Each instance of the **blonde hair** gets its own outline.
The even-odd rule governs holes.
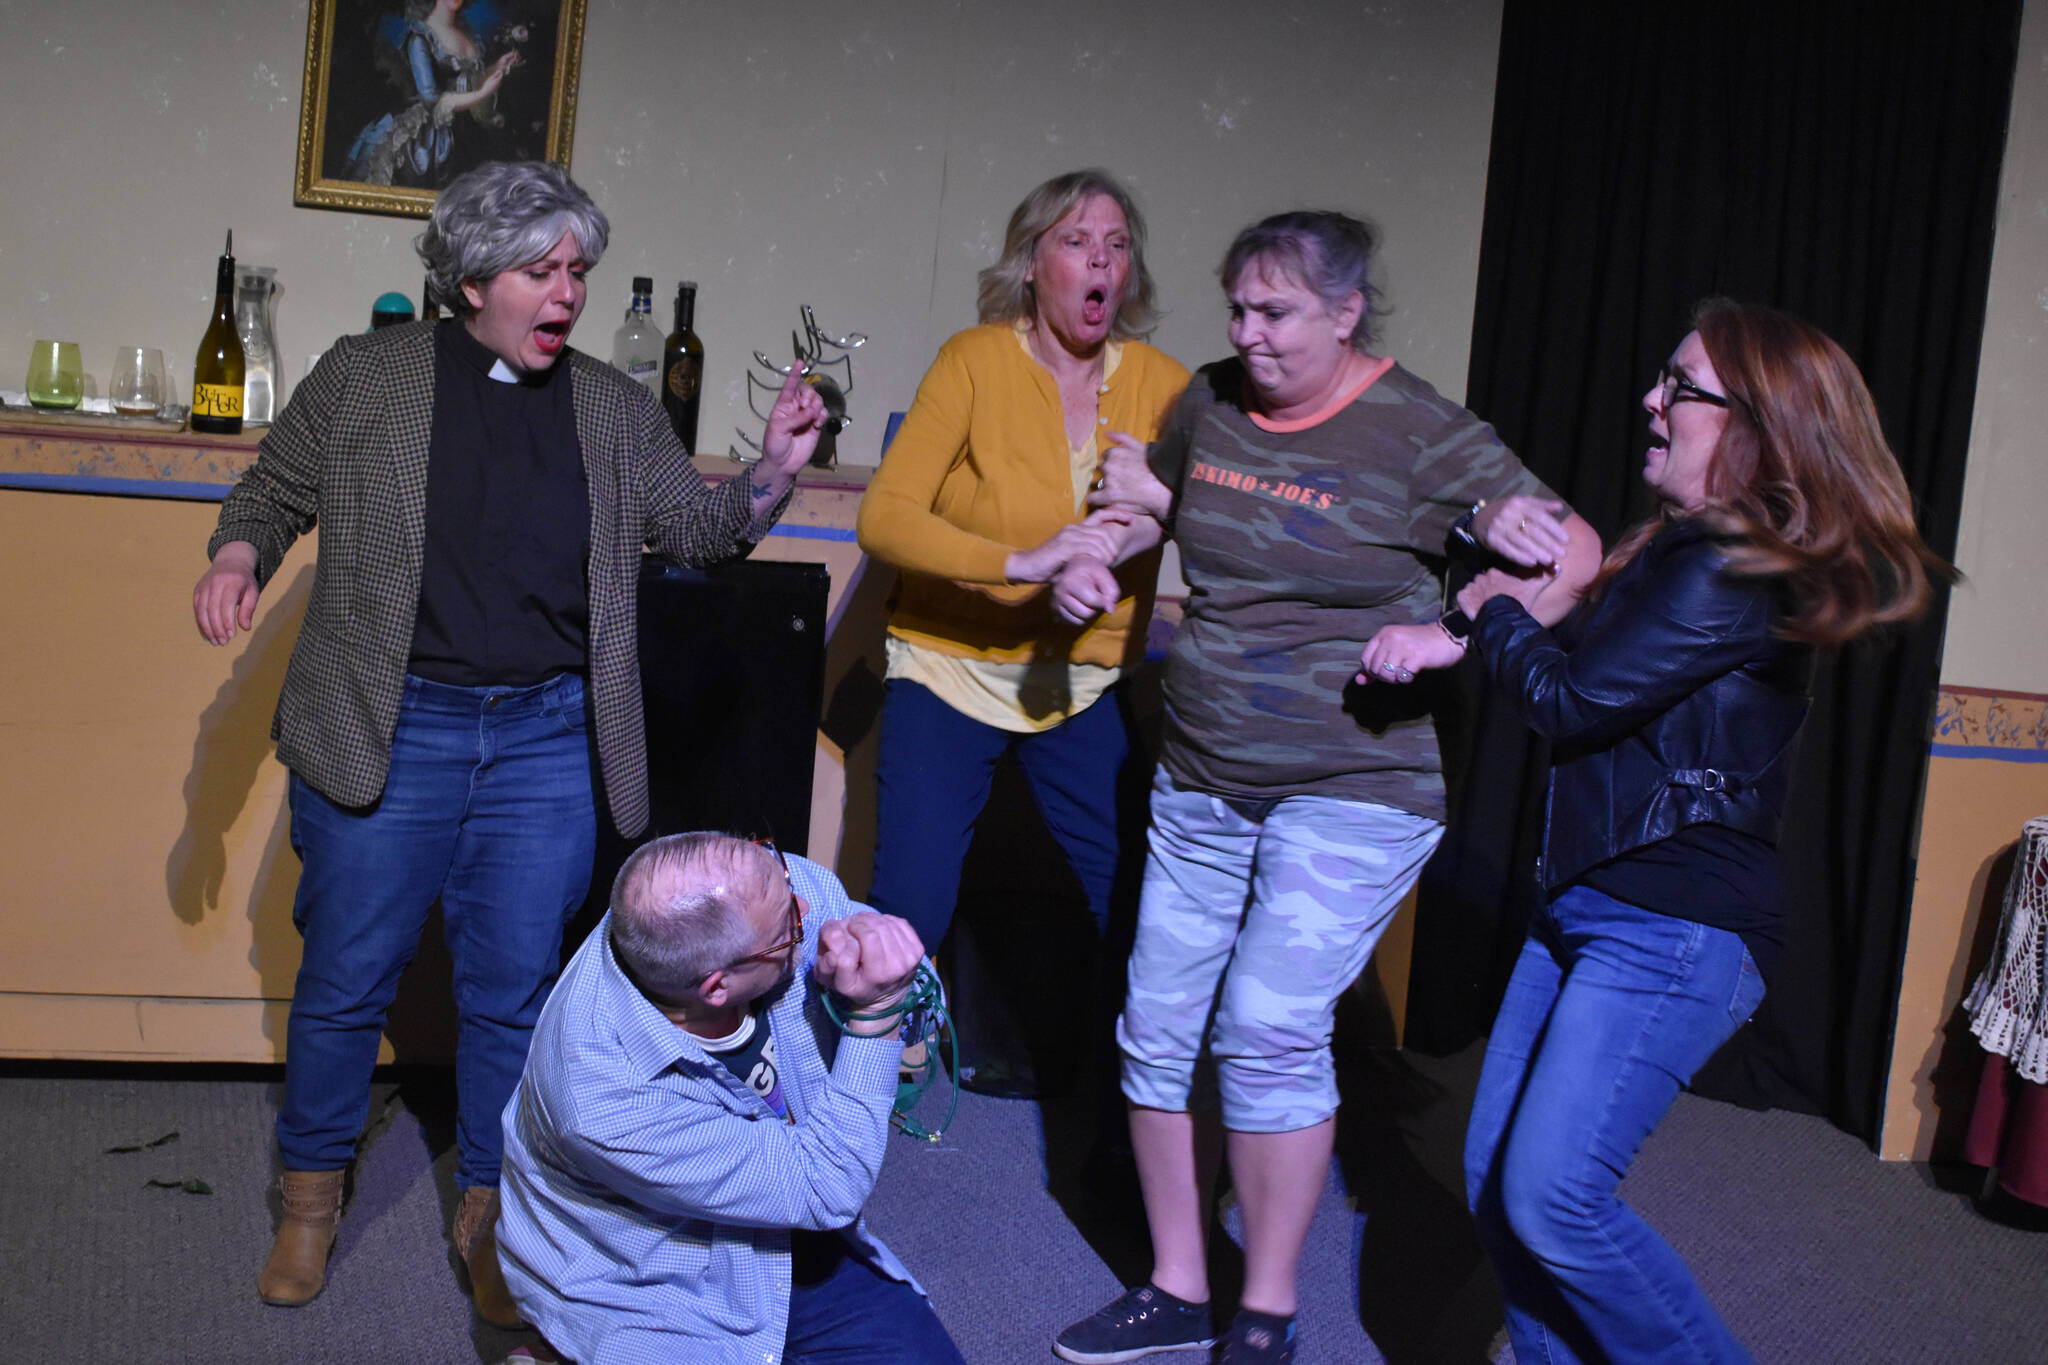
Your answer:
[[[1145,263],[1145,220],[1128,190],[1104,169],[1090,168],[1066,173],[1048,180],[1031,190],[1014,210],[1008,222],[1001,257],[978,273],[978,318],[983,323],[1013,322],[1035,316],[1035,292],[1026,278],[1040,237],[1087,199],[1101,194],[1117,204],[1125,219],[1130,243],[1130,270],[1125,292],[1110,332],[1119,341],[1148,337],[1158,321],[1154,284]]]

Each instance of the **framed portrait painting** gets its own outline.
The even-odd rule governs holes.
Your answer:
[[[490,160],[549,160],[567,167],[573,135],[586,0],[311,0],[294,199],[300,205],[426,217],[440,189],[464,172]]]

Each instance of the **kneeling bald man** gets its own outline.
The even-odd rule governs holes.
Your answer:
[[[522,1311],[558,1353],[583,1365],[641,1361],[832,1361],[961,1362],[958,1352],[907,1270],[866,1228],[860,1214],[882,1164],[901,1048],[898,1009],[923,953],[908,923],[851,903],[835,876],[812,862],[725,835],[688,833],[643,844],[617,874],[609,913],[573,957],[537,1023],[521,1085],[506,1110],[500,1249],[507,1280]],[[891,1016],[839,1030],[822,1007],[828,990],[841,1011]]]

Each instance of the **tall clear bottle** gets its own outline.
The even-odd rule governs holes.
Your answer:
[[[652,320],[652,298],[653,280],[649,277],[634,277],[632,298],[623,325],[615,332],[612,364],[659,398],[661,390],[663,336]]]
[[[275,376],[278,368],[271,309],[275,288],[273,267],[243,265],[237,269],[236,330],[244,352],[243,425],[267,425],[273,420],[275,407]]]
[[[233,306],[236,270],[230,229],[223,254],[218,261],[214,314],[202,338],[196,358],[192,391],[190,426],[193,431],[216,435],[236,435],[242,430],[243,412],[244,353],[235,325]]]
[[[690,280],[679,283],[674,312],[674,329],[666,339],[662,365],[663,381],[660,396],[677,437],[688,452],[696,454],[704,351],[702,343],[693,329],[697,285]]]

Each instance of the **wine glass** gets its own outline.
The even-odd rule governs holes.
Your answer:
[[[150,415],[159,412],[165,400],[166,374],[161,350],[155,348],[122,346],[116,349],[109,387],[109,398],[115,411],[124,415]]]
[[[80,346],[76,343],[38,339],[33,343],[25,386],[29,400],[36,408],[69,409],[77,407],[83,395],[84,377]]]

